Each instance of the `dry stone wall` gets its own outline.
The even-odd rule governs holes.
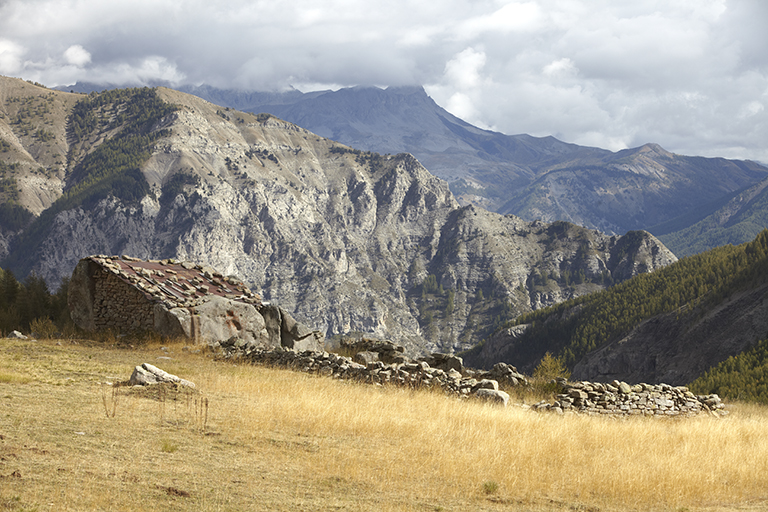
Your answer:
[[[687,387],[664,384],[639,384],[631,385],[616,380],[611,383],[583,382],[568,382],[561,379],[556,382],[561,387],[554,403],[540,402],[532,407],[538,411],[550,411],[558,413],[573,412],[592,414],[664,416],[692,416],[705,412],[720,415],[728,413],[718,395],[694,395]]]
[[[184,336],[198,343],[212,344],[236,336],[261,347],[288,346],[292,348],[317,350],[323,348],[324,338],[322,333],[306,327],[280,308],[262,303],[260,296],[252,292],[239,280],[230,276],[226,277],[212,268],[185,261],[171,259],[157,260],[142,260],[128,256],[113,256],[97,255],[81,259],[75,269],[70,280],[68,303],[71,316],[76,325],[89,331],[110,329],[121,333],[153,331],[161,336],[176,337]]]
[[[463,398],[473,397],[507,405],[510,396],[498,386],[529,386],[527,379],[512,366],[505,363],[497,363],[490,372],[461,367],[445,369],[432,367],[427,361],[455,364],[460,357],[442,354],[436,354],[414,361],[403,356],[397,345],[387,341],[367,340],[346,344],[345,349],[364,349],[354,355],[355,359],[328,352],[305,351],[301,352],[284,348],[269,350],[250,346],[242,340],[234,338],[220,344],[220,356],[224,359],[269,365],[341,379],[350,379],[378,385],[392,385],[416,388],[438,388]],[[616,381],[611,383],[571,382],[560,379],[552,382],[560,387],[555,403],[543,401],[530,407],[535,411],[549,411],[562,414],[574,413],[622,416],[638,415],[663,417],[690,416],[706,413],[720,416],[728,413],[718,395],[695,395],[686,388],[679,386],[642,384],[632,385]],[[378,348],[387,360],[395,358],[396,362],[387,363],[377,358],[369,359]],[[357,357],[366,353],[364,358]]]
[[[154,324],[154,304],[148,301],[144,293],[137,289],[128,285],[116,275],[110,273],[98,274],[98,282],[94,288],[93,313],[95,330],[110,329],[122,332],[131,331],[148,331],[152,329]]]
[[[361,381],[377,385],[391,385],[415,388],[439,388],[449,393],[464,398],[472,396],[504,405],[508,404],[509,394],[499,389],[499,381],[491,377],[498,376],[502,379],[513,379],[519,383],[527,382],[523,376],[517,373],[515,368],[505,363],[499,363],[489,372],[477,371],[465,368],[460,372],[453,368],[446,370],[431,367],[427,362],[409,360],[389,364],[379,360],[371,361],[366,364],[360,364],[348,357],[326,352],[308,351],[301,352],[285,348],[265,349],[250,346],[239,339],[230,339],[220,345],[220,356],[224,359],[263,364],[341,379]]]

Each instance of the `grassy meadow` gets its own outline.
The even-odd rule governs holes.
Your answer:
[[[0,340],[0,510],[46,510],[234,510],[577,511],[715,511],[768,509],[768,408],[734,403],[725,419],[705,415],[692,419],[582,417],[533,413],[517,405],[504,409],[473,401],[462,401],[434,392],[370,386],[281,370],[215,361],[207,354],[182,351],[183,344],[148,344],[122,348],[93,342]],[[127,380],[135,366],[146,361],[197,384],[194,393],[168,388],[138,389],[105,385]]]

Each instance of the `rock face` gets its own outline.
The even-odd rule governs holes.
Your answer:
[[[675,257],[649,234],[641,234],[644,244],[625,244],[622,237],[609,236],[567,223],[526,222],[514,216],[491,213],[473,206],[460,207],[445,182],[432,175],[411,155],[382,156],[353,150],[274,117],[227,111],[192,96],[161,88],[157,94],[180,108],[160,121],[154,130],[166,130],[141,172],[152,192],[137,201],[124,201],[111,196],[85,208],[77,206],[51,215],[49,233],[23,258],[53,289],[86,254],[129,254],[145,259],[172,259],[197,262],[241,279],[271,303],[329,337],[354,331],[395,340],[411,355],[464,350],[485,338],[499,323],[524,312],[603,288],[607,284],[673,261]],[[267,332],[277,333],[275,319],[264,322]],[[185,312],[167,310],[182,321]]]
[[[766,178],[766,168],[754,162],[684,156],[670,153],[654,143],[617,152],[565,143],[552,137],[533,137],[525,134],[509,135],[480,129],[452,115],[437,105],[421,87],[359,87],[302,94],[295,90],[281,94],[253,94],[200,87],[188,91],[219,104],[254,112],[268,112],[329,138],[360,149],[388,153],[410,152],[432,172],[448,182],[463,204],[471,203],[499,213],[511,213],[528,220],[565,220],[606,232],[624,233],[629,230],[646,229],[708,205]]]

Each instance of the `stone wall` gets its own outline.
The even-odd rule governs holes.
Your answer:
[[[724,405],[718,395],[694,395],[687,387],[664,384],[640,384],[630,385],[624,382],[615,381],[611,383],[583,382],[569,382],[561,379],[556,382],[560,388],[554,403],[541,402],[533,406],[534,410],[560,413],[573,412],[590,414],[672,416],[691,416],[704,412],[716,414],[725,414]]]
[[[499,388],[499,382],[508,387],[529,385],[527,379],[506,363],[497,363],[491,371],[484,371],[461,367],[461,372],[453,368],[446,370],[432,367],[424,360],[404,360],[387,364],[380,360],[351,359],[334,353],[311,351],[301,352],[284,348],[267,350],[250,346],[242,340],[231,339],[220,345],[220,355],[223,359],[274,366],[341,379],[350,379],[377,385],[391,385],[415,388],[438,388],[462,398],[474,397],[507,405],[510,396]],[[631,385],[616,381],[612,383],[569,382],[560,378],[556,383],[561,389],[554,403],[543,401],[529,407],[536,412],[549,411],[553,413],[626,416],[637,415],[661,417],[692,416],[702,413],[725,415],[724,405],[717,395],[696,396],[684,387],[675,387],[665,384],[654,385],[646,384]],[[373,342],[376,340],[365,340],[356,347],[370,348],[382,347],[387,352],[399,353],[390,342]],[[443,360],[434,353],[431,358],[437,362]],[[371,352],[363,351],[356,355]]]
[[[464,368],[463,374],[452,368],[447,371],[432,367],[424,361],[408,361],[388,364],[378,360],[363,364],[358,363],[347,357],[328,352],[308,351],[301,352],[284,348],[268,350],[250,347],[241,340],[230,340],[220,345],[220,355],[223,359],[241,362],[256,363],[279,367],[341,379],[355,380],[377,385],[391,385],[415,388],[438,388],[463,398],[474,396],[488,401],[507,404],[510,395],[499,389],[499,380],[491,377],[498,376],[502,380],[516,373],[515,368],[500,362],[489,372],[477,371]],[[522,382],[525,378],[519,379],[513,378],[515,382]]]
[[[94,284],[94,323],[97,330],[110,329],[121,332],[140,331],[150,331],[154,325],[154,304],[148,300],[144,293],[126,283],[114,274],[96,269],[93,276]]]
[[[282,345],[298,349],[323,350],[324,334],[306,327],[280,308],[262,303],[261,299],[239,280],[232,277],[225,277],[214,269],[186,261],[166,260],[141,260],[127,256],[113,256],[97,255],[84,258],[77,265],[70,280],[68,302],[71,316],[76,325],[88,331],[111,330],[122,333],[141,332],[154,332],[160,336],[189,338],[196,343],[213,344],[235,337],[243,339],[251,345],[269,348]],[[265,321],[264,314],[269,318],[269,326]]]

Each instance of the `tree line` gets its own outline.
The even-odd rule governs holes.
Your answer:
[[[27,333],[37,330],[36,336],[49,336],[67,329],[72,323],[69,317],[67,301],[69,278],[63,279],[59,288],[55,293],[51,293],[46,283],[41,277],[31,273],[23,282],[19,282],[10,270],[0,269],[0,334],[6,335],[12,331],[16,330]]]
[[[720,302],[738,291],[754,287],[768,280],[768,230],[764,230],[752,242],[738,246],[723,246],[701,254],[684,258],[673,264],[648,274],[642,274],[603,291],[584,296],[521,316],[503,326],[530,324],[529,328],[516,345],[515,353],[509,355],[520,364],[534,362],[548,352],[561,357],[570,368],[587,353],[625,335],[644,320],[660,314],[675,313],[679,315],[702,314],[711,306]]]
[[[759,342],[750,349],[736,356],[732,356],[706,372],[689,385],[692,392],[699,394],[709,394],[716,393],[725,399],[750,401],[768,404],[768,339]]]

